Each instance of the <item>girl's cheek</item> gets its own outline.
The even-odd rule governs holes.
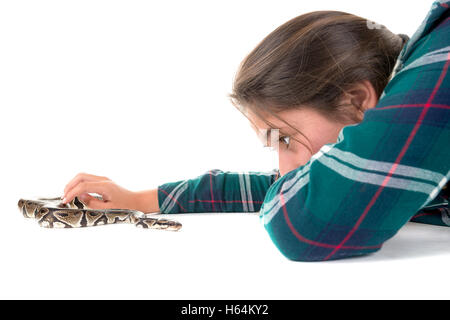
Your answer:
[[[278,151],[279,163],[279,169],[282,176],[288,172],[306,164],[310,159],[312,155],[310,153],[306,148],[299,148],[295,149],[290,146],[288,150],[285,147],[281,146]]]
[[[296,168],[297,158],[291,151],[283,150],[281,147],[278,152],[279,156],[279,167],[280,173],[283,177],[286,173]]]

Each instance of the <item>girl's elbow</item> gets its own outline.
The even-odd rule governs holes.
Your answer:
[[[307,262],[313,262],[335,260],[349,258],[366,255],[378,251],[380,247],[375,248],[355,249],[350,250],[346,249],[335,250],[335,248],[330,248],[329,246],[323,247],[298,241],[292,242],[283,241],[283,238],[277,239],[271,237],[273,242],[278,250],[285,258],[292,261]]]
[[[342,259],[351,258],[359,256],[364,256],[379,250],[380,249],[376,249],[367,251],[343,252],[332,253],[332,250],[329,249],[328,252],[318,253],[311,253],[315,251],[313,248],[310,253],[305,253],[310,251],[305,249],[303,252],[294,253],[296,252],[291,248],[279,247],[277,246],[278,250],[282,253],[283,256],[289,260],[299,262],[314,262],[334,260]],[[321,249],[317,251],[322,251]]]
[[[320,256],[303,253],[294,253],[294,251],[290,248],[278,248],[279,250],[285,258],[291,261],[300,262],[314,262],[323,261],[325,257],[324,256]]]
[[[308,247],[301,243],[288,243],[281,240],[275,239],[272,236],[272,241],[280,253],[287,259],[292,261],[305,262],[318,261],[322,261],[324,257],[309,253]]]

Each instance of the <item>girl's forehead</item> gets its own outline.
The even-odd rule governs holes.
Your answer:
[[[275,117],[269,114],[260,113],[256,114],[251,110],[247,110],[246,114],[247,118],[251,121],[252,126],[256,126],[259,130],[260,129],[279,128],[284,126],[287,125]]]
[[[292,131],[292,121],[287,121],[285,115],[281,114],[277,114],[277,117],[267,113],[256,113],[251,110],[247,110],[246,116],[250,122],[253,128],[258,130],[271,129],[278,129],[283,132],[287,133]]]

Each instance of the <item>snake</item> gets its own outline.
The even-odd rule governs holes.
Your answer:
[[[129,209],[91,209],[76,196],[71,201],[65,204],[62,202],[60,197],[48,198],[26,199],[21,198],[18,202],[19,209],[25,218],[32,218],[36,219],[41,227],[52,228],[76,228],[125,223],[135,224],[138,227],[148,229],[158,229],[172,231],[179,231],[183,225],[177,221],[161,218],[152,218],[140,211]],[[440,194],[432,201],[421,209],[425,211],[443,207],[450,208],[450,189],[447,184],[443,188]],[[93,196],[98,199],[103,199],[98,196]]]
[[[62,203],[61,197],[47,198],[26,199],[20,198],[18,202],[19,209],[25,218],[32,219],[36,219],[39,225],[46,228],[76,228],[125,223],[133,224],[137,227],[147,229],[156,229],[172,231],[179,231],[183,225],[177,221],[161,218],[155,218],[149,217],[141,211],[129,209],[91,209],[82,201],[77,196],[67,203]],[[102,197],[95,196],[98,200]]]

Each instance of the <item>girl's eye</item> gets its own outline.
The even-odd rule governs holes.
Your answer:
[[[290,138],[289,136],[283,136],[279,138],[279,141],[283,143],[288,146],[289,146]]]

